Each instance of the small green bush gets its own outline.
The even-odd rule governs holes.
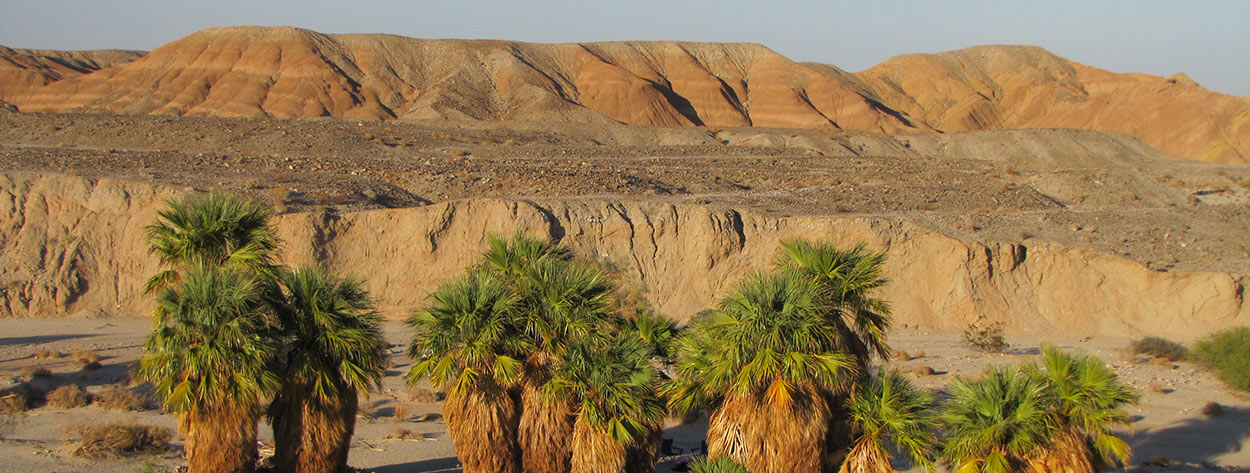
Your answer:
[[[750,473],[746,467],[727,457],[721,457],[709,460],[705,458],[697,460],[690,465],[692,473]]]
[[[963,333],[963,339],[966,345],[970,347],[983,352],[998,353],[1004,352],[1011,346],[1005,341],[1004,330],[1004,324],[1001,322],[989,322],[984,315],[980,315],[977,320],[968,327]]]
[[[1184,360],[1189,350],[1184,346],[1176,342],[1159,337],[1147,337],[1142,339],[1136,340],[1131,343],[1131,348],[1135,354],[1146,355],[1166,359],[1170,361]]]
[[[1238,327],[1220,331],[1209,335],[1196,343],[1190,354],[1189,359],[1214,369],[1221,380],[1233,388],[1244,391],[1250,391],[1250,327]]]

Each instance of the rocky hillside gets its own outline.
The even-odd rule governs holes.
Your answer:
[[[482,251],[486,235],[522,232],[561,239],[583,254],[616,262],[648,287],[647,296],[660,311],[684,319],[707,306],[741,275],[766,265],[775,255],[778,239],[798,237],[830,239],[848,244],[862,240],[887,251],[890,285],[883,296],[892,301],[898,324],[925,329],[959,330],[980,315],[1006,322],[1013,332],[1063,331],[1107,335],[1165,334],[1173,338],[1189,338],[1246,320],[1250,312],[1243,300],[1244,277],[1212,272],[1155,272],[1133,261],[1092,250],[1039,240],[1023,243],[962,241],[919,226],[887,218],[783,217],[668,203],[586,199],[566,200],[470,199],[413,208],[338,213],[325,211],[282,215],[278,223],[287,262],[324,262],[369,277],[369,286],[388,315],[398,317],[417,304],[438,283],[458,273]],[[144,279],[156,269],[144,246],[142,228],[172,191],[131,181],[17,173],[0,177],[0,273],[0,316],[145,315],[150,306],[140,293]]]
[[[895,133],[1033,128],[1076,128],[1127,133],[1172,154],[1207,161],[1242,164],[1250,160],[1250,99],[1209,92],[1182,74],[1167,78],[1137,74],[1118,74],[1078,64],[1033,47],[987,46],[933,55],[906,55],[853,75],[826,64],[796,63],[760,45],[663,42],[536,44],[504,41],[426,40],[388,35],[328,35],[297,28],[232,27],[207,29],[163,46],[139,59],[84,75],[65,75],[63,80],[32,65],[0,76],[0,98],[26,111],[77,111],[208,116],[302,118],[327,116],[376,119],[439,119],[729,127],[756,126]]]

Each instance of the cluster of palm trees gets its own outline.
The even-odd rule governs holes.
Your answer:
[[[410,385],[426,381],[447,393],[444,411],[450,436],[466,473],[646,473],[655,469],[665,416],[708,413],[707,460],[696,464],[696,471],[891,473],[894,452],[929,470],[940,461],[960,472],[1092,472],[1102,464],[1128,461],[1129,447],[1110,430],[1131,420],[1121,407],[1138,399],[1099,359],[1044,347],[1042,364],[994,368],[978,378],[957,378],[943,403],[896,372],[873,366],[874,359],[888,360],[889,305],[873,295],[884,283],[884,254],[861,245],[848,249],[800,240],[785,241],[772,270],[748,275],[715,305],[683,328],[637,304],[621,304],[621,289],[601,266],[551,242],[519,235],[509,239],[492,237],[482,258],[458,277],[439,286],[408,321],[415,330],[408,353],[414,362],[406,377]],[[157,301],[154,326],[135,374],[153,384],[165,407],[179,416],[190,472],[251,472],[256,464],[256,431],[264,406],[275,430],[277,472],[345,472],[359,394],[379,386],[386,357],[378,317],[360,282],[319,267],[288,269],[275,262],[277,244],[265,208],[226,194],[172,200],[147,233],[164,269],[147,284]]]
[[[274,253],[279,244],[269,223],[270,211],[250,201],[227,194],[216,193],[170,201],[147,231],[151,251],[159,256],[163,269],[149,280],[146,290],[157,298],[153,329],[144,346],[146,352],[135,368],[136,379],[151,383],[167,411],[177,413],[190,473],[247,473],[255,470],[257,458],[257,430],[265,400],[270,400],[267,413],[274,428],[275,444],[274,469],[281,473],[345,472],[359,394],[378,386],[384,373],[385,349],[378,316],[359,280],[348,278],[321,267],[286,268],[276,263]]]

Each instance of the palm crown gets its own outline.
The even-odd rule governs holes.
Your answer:
[[[1029,457],[1054,436],[1055,430],[1050,422],[1045,382],[1017,367],[994,367],[980,378],[969,380],[960,378],[953,382],[949,390],[952,398],[942,417],[950,435],[942,446],[942,457],[956,467],[957,473],[1005,473],[1014,471],[1031,461]]]
[[[520,361],[515,357],[528,351],[530,345],[525,338],[516,336],[516,319],[519,309],[519,300],[504,282],[492,274],[481,272],[473,272],[442,286],[430,296],[429,306],[415,313],[408,323],[416,329],[408,354],[416,360],[406,377],[410,384],[428,377],[435,385],[449,388],[458,393],[473,386],[482,377],[491,378],[503,386],[515,382],[520,371]]]
[[[164,289],[158,296],[155,320],[156,327],[145,342],[146,354],[141,358],[137,370],[138,377],[152,383],[168,410],[175,412],[233,402],[253,402],[258,396],[272,391],[278,380],[268,366],[279,348],[272,319],[264,313],[265,302],[261,285],[254,277],[234,270],[197,266],[188,271],[179,285]]]
[[[839,351],[836,330],[824,316],[819,288],[809,280],[789,275],[757,274],[749,278],[722,300],[717,309],[696,319],[688,333],[679,343],[682,359],[677,366],[679,378],[670,389],[673,407],[680,409],[689,409],[724,396],[742,397],[763,394],[767,400],[778,405],[786,405],[796,398],[842,388],[848,371],[853,369],[853,358]]]
[[[1081,437],[1080,447],[1092,446],[1095,452],[1106,462],[1117,460],[1128,465],[1131,452],[1129,445],[1110,431],[1112,426],[1130,424],[1131,416],[1121,406],[1138,402],[1139,396],[1130,388],[1120,383],[1118,376],[1099,360],[1087,355],[1072,355],[1046,345],[1043,349],[1043,365],[1045,369],[1044,378],[1049,384],[1049,399],[1053,405],[1052,422],[1061,428]]]
[[[260,204],[228,194],[215,192],[204,196],[189,196],[179,200],[169,199],[166,208],[160,211],[156,222],[147,226],[146,231],[150,252],[157,255],[164,270],[150,278],[145,287],[146,292],[153,292],[178,280],[180,269],[195,265],[231,267],[269,275],[274,273],[273,251],[277,248],[278,242],[268,221],[272,213]]]
[[[879,368],[874,376],[870,376],[860,383],[849,401],[850,422],[860,436],[846,461],[862,465],[859,469],[844,467],[842,471],[894,471],[891,469],[873,469],[864,467],[874,463],[881,467],[888,467],[890,463],[886,441],[892,443],[914,463],[929,470],[933,470],[933,462],[929,457],[936,442],[936,435],[930,426],[934,412],[934,403],[932,395],[915,387],[910,381],[897,372]]]
[[[385,346],[379,329],[380,317],[374,309],[371,300],[357,279],[339,277],[320,267],[307,267],[284,273],[280,279],[285,290],[285,303],[281,304],[278,313],[288,340],[285,372],[289,378],[312,389],[311,394],[323,400],[332,400],[344,386],[363,392],[380,385],[383,368]]]
[[[819,292],[837,330],[837,339],[845,351],[854,354],[862,366],[866,366],[868,358],[873,352],[883,357],[889,356],[885,341],[885,332],[889,326],[890,306],[886,301],[872,297],[872,292],[888,283],[883,275],[885,258],[884,253],[872,250],[862,243],[849,250],[840,249],[830,243],[815,243],[804,240],[781,241],[783,255],[774,264],[779,270],[809,279],[820,288]]]
[[[651,426],[660,422],[665,414],[664,403],[657,397],[658,376],[650,361],[652,353],[644,340],[632,333],[622,333],[605,342],[583,339],[571,344],[566,354],[553,366],[553,379],[544,386],[544,395],[571,400],[579,416],[592,427],[622,443],[642,438]]]

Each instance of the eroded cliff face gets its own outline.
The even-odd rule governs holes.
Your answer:
[[[707,307],[747,272],[768,268],[783,238],[829,239],[847,245],[863,241],[888,253],[887,273],[892,283],[881,294],[893,304],[896,324],[939,330],[961,330],[980,315],[1006,322],[1009,332],[1134,336],[1151,333],[1187,340],[1220,328],[1250,323],[1250,311],[1242,301],[1242,276],[1219,273],[1150,271],[1135,262],[1087,249],[1053,243],[965,242],[904,222],[884,218],[775,217],[659,202],[584,200],[518,201],[475,199],[419,207],[338,214],[319,212],[282,215],[275,223],[285,244],[283,260],[292,264],[323,262],[366,278],[386,315],[399,318],[423,301],[427,293],[477,259],[489,235],[519,232],[559,239],[583,255],[622,263],[649,288],[648,297],[658,310],[682,320]],[[157,269],[155,259],[146,253],[142,230],[172,191],[131,182],[56,176],[0,175],[0,316],[23,317],[89,314],[132,316],[150,313],[150,303],[141,293],[144,280]]]

